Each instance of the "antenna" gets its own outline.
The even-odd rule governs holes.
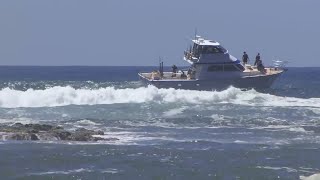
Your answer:
[[[163,62],[161,57],[159,55],[159,68],[160,76],[163,77]]]
[[[197,28],[195,28],[195,40],[197,40]]]

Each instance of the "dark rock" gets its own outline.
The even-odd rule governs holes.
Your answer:
[[[97,132],[96,130],[96,135],[104,135],[104,132],[100,130],[98,130]]]
[[[33,129],[29,130],[26,132],[31,133],[38,133],[40,131]]]
[[[93,136],[91,136],[87,134],[76,133],[71,135],[69,140],[76,141],[90,141],[92,137]]]
[[[15,127],[22,127],[25,126],[21,123],[16,123],[12,126]]]
[[[25,127],[31,129],[33,129],[39,131],[48,131],[52,129],[53,127],[54,126],[48,125],[42,124],[44,125],[38,124],[26,124]]]
[[[71,135],[71,133],[67,131],[63,130],[56,130],[52,132],[53,136],[61,140],[68,140],[68,139]]]
[[[18,133],[16,134],[11,134],[7,136],[7,139],[10,140],[27,140],[31,139],[29,134],[22,133]]]
[[[60,126],[55,126],[55,128],[54,126],[52,130],[60,130],[64,128]]]
[[[92,134],[94,133],[89,130],[80,130],[82,131],[76,130],[75,133],[74,133],[70,136],[70,140],[77,141],[92,141],[93,139],[92,135],[94,135]]]
[[[39,140],[38,136],[36,134],[30,133],[31,134],[27,133],[15,133],[7,135],[6,139],[11,140]]]
[[[96,131],[90,130],[83,128],[78,128],[80,129],[76,129],[75,133],[71,135],[71,140],[80,141],[94,141],[103,140],[106,138],[98,137],[93,137],[93,135],[104,135],[104,132],[100,130]]]
[[[80,133],[91,134],[95,134],[95,131],[86,129],[84,128],[79,128],[75,130],[75,133]]]
[[[39,140],[38,136],[37,135],[32,133],[31,135],[30,133],[30,139],[33,140]]]
[[[93,141],[106,140],[105,138],[99,137],[93,137]]]
[[[74,131],[69,131],[65,130],[60,126],[55,126],[43,124],[26,124],[24,125],[20,123],[16,123],[11,126],[5,125],[0,125],[0,132],[5,133],[0,136],[4,137],[9,140],[32,140],[36,141],[37,140],[57,140],[80,141],[101,141],[99,140],[108,141],[114,141],[120,139],[114,138],[93,137],[95,135],[104,135],[104,132],[100,130],[94,131],[95,130],[90,130],[83,128],[79,128]]]
[[[3,132],[11,132],[9,131],[10,127],[6,125],[2,125],[1,127],[0,125],[0,131]]]

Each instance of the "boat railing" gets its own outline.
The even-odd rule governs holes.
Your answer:
[[[189,61],[195,62],[199,60],[195,55],[195,54],[189,51],[184,51],[184,56],[186,60],[191,60]]]
[[[174,73],[175,72],[163,72],[163,75],[161,75],[159,71],[151,71],[153,72],[145,73],[139,73],[140,76],[144,77],[144,78],[152,81],[154,80],[158,81],[159,80],[174,80],[176,79],[193,80],[195,79],[195,75],[194,74],[190,74],[182,73],[182,71]]]
[[[186,59],[191,60],[192,60],[193,55],[192,52],[184,51],[184,55]]]

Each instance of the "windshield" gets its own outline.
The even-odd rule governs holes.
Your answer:
[[[210,54],[221,53],[225,53],[228,51],[221,46],[199,46],[201,47],[198,47],[202,49],[200,50],[202,54]]]

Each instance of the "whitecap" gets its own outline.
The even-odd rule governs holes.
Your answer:
[[[303,133],[307,132],[304,128],[300,127],[291,127],[290,126],[289,131],[296,132],[303,132]]]
[[[170,117],[178,115],[183,113],[183,112],[186,108],[187,107],[182,107],[180,108],[172,109],[168,111],[165,111],[163,114],[164,117]]]
[[[146,102],[173,103],[177,102],[181,103],[204,104],[223,104],[227,103],[251,106],[265,106],[288,107],[307,107],[320,108],[320,98],[312,98],[308,99],[289,97],[283,97],[267,94],[260,93],[254,90],[242,91],[237,88],[231,87],[223,91],[201,91],[187,90],[165,89],[159,89],[153,86],[134,88],[117,89],[113,87],[109,87],[94,89],[76,89],[69,86],[63,87],[59,86],[56,86],[41,90],[29,89],[25,91],[16,90],[8,88],[0,89],[0,107],[8,108],[25,107],[48,107],[72,105],[87,105],[104,104],[127,103],[142,103]]]
[[[31,173],[31,175],[45,175],[60,174],[71,174],[85,172],[92,172],[92,170],[83,168],[79,168],[81,169],[76,169],[64,171],[50,171],[35,173]]]
[[[214,114],[210,116],[212,117],[211,118],[215,120],[219,120],[220,121],[225,120],[225,116],[224,115]]]
[[[0,124],[13,124],[18,123],[27,124],[36,123],[43,122],[46,120],[39,120],[28,118],[22,117],[18,117],[20,118],[4,119],[0,119]]]
[[[286,170],[288,172],[298,172],[296,169],[288,167],[279,167],[265,166],[256,166],[256,168],[263,169],[278,170]]]
[[[307,176],[300,176],[300,179],[303,180],[320,180],[320,173],[316,174],[314,174],[310,176],[306,177]]]
[[[101,173],[105,173],[114,174],[121,172],[117,169],[113,168],[107,168],[109,169],[101,170]]]
[[[234,143],[241,144],[247,144],[249,142],[240,140],[235,140]]]

